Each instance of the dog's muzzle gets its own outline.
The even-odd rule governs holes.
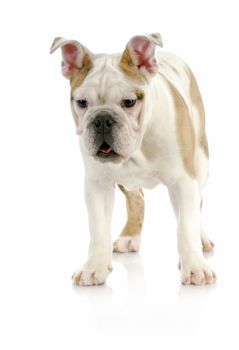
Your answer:
[[[112,114],[107,111],[100,111],[95,117],[92,123],[96,137],[99,143],[99,148],[96,157],[99,158],[104,161],[113,161],[118,159],[119,155],[114,151],[113,146],[114,141],[113,138],[113,130],[116,124],[116,120],[114,118]]]

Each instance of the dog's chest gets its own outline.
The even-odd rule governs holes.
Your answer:
[[[127,190],[134,190],[140,188],[152,189],[162,182],[161,179],[160,175],[160,171],[155,170],[147,171],[141,171],[136,169],[132,170],[128,172],[118,172],[118,173],[115,177],[115,179],[118,184],[122,184]]]
[[[123,185],[127,190],[133,190],[138,188],[142,188],[151,189],[155,187],[159,184],[168,182],[170,179],[170,170],[164,162],[159,158],[153,162],[147,160],[140,155],[139,156],[131,159],[124,164],[117,168],[111,169],[110,175],[116,183]]]

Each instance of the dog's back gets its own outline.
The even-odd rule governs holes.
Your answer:
[[[157,53],[157,60],[159,65],[159,69],[158,73],[165,82],[170,85],[172,90],[176,93],[179,93],[189,113],[195,137],[195,157],[194,161],[197,175],[199,180],[200,187],[203,188],[207,179],[208,167],[208,157],[209,155],[207,138],[205,130],[205,113],[202,98],[194,75],[188,65],[179,57],[169,52],[161,51]],[[204,169],[203,175],[201,174],[200,168]]]

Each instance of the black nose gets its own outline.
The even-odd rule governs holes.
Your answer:
[[[100,112],[95,118],[95,119],[93,123],[96,131],[100,133],[109,132],[110,132],[115,121],[110,113],[106,112]]]

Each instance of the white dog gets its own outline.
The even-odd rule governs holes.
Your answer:
[[[203,250],[212,250],[213,244],[206,236],[202,227],[200,215],[202,200],[201,192],[208,178],[208,146],[205,131],[205,120],[203,103],[195,78],[189,67],[178,57],[161,51],[155,54],[155,45],[162,46],[161,35],[157,33],[149,35],[132,37],[122,54],[94,54],[77,41],[57,37],[53,42],[51,53],[60,47],[62,52],[62,74],[71,81],[71,106],[85,166],[85,195],[89,218],[89,225],[91,237],[88,260],[84,266],[72,275],[74,283],[81,285],[98,285],[104,283],[108,275],[112,270],[112,256],[111,223],[115,187],[116,183],[126,196],[128,215],[128,220],[119,238],[113,245],[115,252],[139,251],[140,237],[144,215],[144,196],[141,188],[152,188],[161,183],[167,186],[170,197],[178,222],[178,240],[179,262],[182,283],[199,285],[213,283],[216,279],[216,275],[208,266],[203,254]]]

